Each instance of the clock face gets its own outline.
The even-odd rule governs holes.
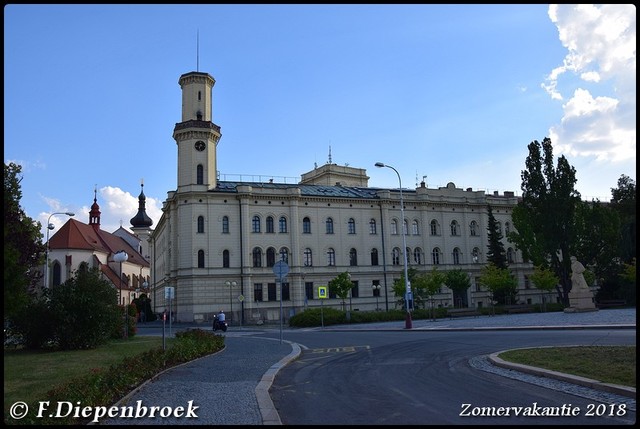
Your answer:
[[[205,148],[206,147],[204,142],[202,141],[197,141],[195,144],[195,149],[199,151],[203,151]]]

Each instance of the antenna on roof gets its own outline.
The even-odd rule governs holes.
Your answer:
[[[329,154],[328,163],[331,164],[332,162],[331,147],[331,145],[329,145]]]
[[[199,28],[197,31],[197,64],[196,71],[199,71]]]

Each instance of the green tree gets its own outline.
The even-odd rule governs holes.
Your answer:
[[[444,282],[453,292],[454,298],[454,306],[456,306],[456,299],[465,301],[467,300],[463,300],[462,296],[466,295],[467,291],[471,286],[471,282],[468,273],[464,272],[460,269],[455,269],[447,272]]]
[[[345,309],[345,301],[354,285],[351,280],[351,276],[349,272],[343,272],[337,276],[328,283],[330,293],[335,295],[342,299],[342,306],[343,312]]]
[[[437,267],[435,265],[430,272],[425,274],[424,275],[424,285],[425,293],[427,297],[431,302],[431,311],[432,319],[435,319],[435,308],[433,300],[433,296],[439,292],[443,284],[445,284],[446,278],[446,274],[438,271]]]
[[[576,234],[576,240],[571,247],[571,252],[579,258],[599,280],[600,288],[617,288],[619,283],[619,274],[622,269],[620,255],[620,244],[622,239],[620,235],[620,225],[618,213],[609,206],[596,201],[582,202],[576,205],[576,213],[574,222]]]
[[[6,319],[10,319],[14,316],[25,311],[25,307],[29,301],[29,292],[34,290],[42,275],[42,270],[38,267],[45,262],[43,256],[45,249],[40,231],[41,225],[26,215],[20,204],[22,193],[20,183],[22,179],[20,175],[22,167],[14,163],[4,164],[4,305],[4,315]]]
[[[620,250],[623,262],[630,263],[632,259],[636,257],[636,236],[637,232],[636,221],[636,184],[634,180],[625,175],[621,175],[617,182],[618,188],[611,188],[612,194],[612,198],[610,204],[611,208],[618,213],[620,220]]]
[[[547,268],[540,266],[535,266],[534,271],[529,277],[529,278],[536,288],[547,293],[551,292],[558,286],[559,280],[553,271]],[[543,311],[546,311],[546,301],[543,295]]]
[[[494,264],[496,267],[506,269],[508,265],[504,245],[502,242],[503,236],[498,224],[493,214],[490,204],[488,207],[488,242],[487,261]]]
[[[84,349],[93,348],[104,343],[115,334],[118,325],[122,326],[123,313],[117,303],[117,292],[108,281],[102,278],[100,272],[97,268],[90,268],[84,261],[68,280],[62,284],[50,289],[50,308],[53,315],[53,321],[55,341],[61,349]]]
[[[578,241],[574,223],[577,204],[581,203],[580,194],[574,189],[577,181],[575,168],[570,165],[564,156],[559,157],[555,168],[551,139],[545,137],[542,143],[534,141],[528,145],[529,153],[525,163],[526,168],[521,174],[523,196],[512,212],[514,230],[509,233],[507,238],[521,251],[525,260],[529,260],[535,265],[548,265],[560,279],[561,288],[559,290],[561,300],[568,306],[568,294],[571,288],[569,257],[572,253],[571,248]]]
[[[424,306],[424,296],[425,296],[423,283],[420,275],[417,269],[413,267],[409,267],[407,271],[411,290],[413,295],[414,307]],[[396,304],[406,309],[405,297],[406,293],[406,289],[404,273],[401,273],[401,277],[394,280],[392,287],[394,294],[397,298]]]
[[[506,304],[510,302],[514,299],[517,292],[517,281],[514,276],[510,273],[508,269],[500,268],[491,263],[490,263],[482,268],[480,277],[479,277],[481,284],[485,285],[492,294],[492,301],[496,301],[500,304]]]

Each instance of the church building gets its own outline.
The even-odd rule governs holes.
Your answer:
[[[405,251],[408,265],[422,273],[431,271],[435,265],[441,272],[460,268],[469,274],[472,284],[466,294],[456,296],[444,285],[436,297],[436,305],[444,307],[481,307],[490,305],[489,294],[476,280],[486,262],[488,211],[490,205],[504,237],[512,226],[511,213],[519,199],[511,192],[489,194],[456,187],[454,183],[435,189],[427,188],[424,182],[414,189],[370,187],[365,169],[327,163],[301,175],[300,183],[219,180],[217,146],[222,143],[220,127],[213,122],[212,107],[214,77],[204,72],[189,72],[178,78],[182,93],[182,118],[174,127],[173,136],[177,146],[177,188],[169,192],[158,224],[150,234],[152,301],[156,312],[170,311],[178,322],[207,322],[222,309],[232,325],[279,321],[281,309],[285,320],[306,308],[321,307],[318,290],[342,272],[349,271],[354,287],[346,303],[353,312],[400,308],[392,289],[393,282],[403,275]],[[523,303],[540,303],[540,292],[529,285],[526,274],[532,271],[531,263],[523,263],[521,253],[504,239],[510,269],[518,278],[518,300]],[[342,300],[330,295],[321,305],[341,308]],[[286,264],[286,276],[276,275],[274,267],[281,260]]]

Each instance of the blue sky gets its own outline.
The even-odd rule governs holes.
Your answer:
[[[399,170],[404,188],[413,188],[423,179],[431,189],[453,182],[459,188],[521,194],[521,175],[531,141],[551,137],[556,158],[563,154],[577,171],[577,189],[584,199],[609,200],[621,174],[636,179],[636,10],[633,5],[303,5],[6,5],[4,9],[4,161],[23,165],[21,207],[44,227],[51,212],[71,211],[86,224],[95,189],[102,214],[102,229],[112,232],[122,224],[126,229],[137,211],[141,180],[147,200],[147,212],[157,225],[167,193],[177,187],[177,147],[171,133],[181,118],[180,75],[192,71],[208,72],[217,80],[213,90],[213,121],[221,127],[222,137],[218,145],[218,169],[222,179],[268,180],[298,182],[301,175],[327,162],[367,169],[370,187],[399,187],[395,172],[373,167],[379,161]],[[67,216],[52,216],[57,231]]]

